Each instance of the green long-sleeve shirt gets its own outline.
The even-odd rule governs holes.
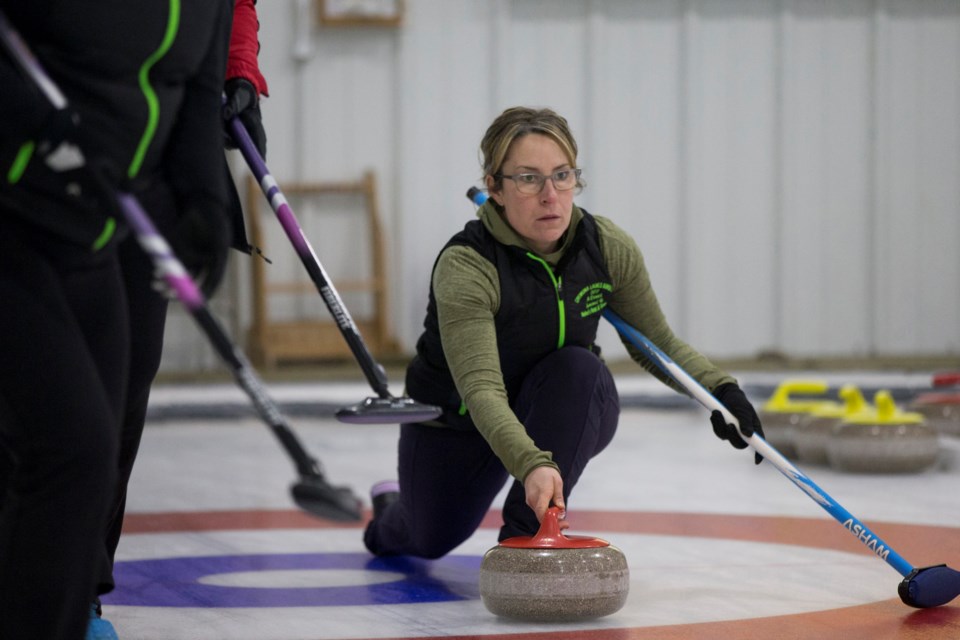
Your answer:
[[[444,354],[458,391],[478,429],[511,474],[522,481],[533,468],[543,465],[554,465],[550,453],[537,448],[510,407],[501,372],[494,319],[500,304],[499,277],[495,266],[470,247],[459,245],[444,249],[437,262],[432,281]],[[596,216],[600,247],[613,285],[606,299],[611,309],[644,334],[678,364],[708,389],[735,380],[675,335],[668,325],[652,287],[642,254],[634,240],[607,218]],[[533,251],[488,202],[478,210],[478,216],[497,241]],[[628,342],[623,341],[631,357],[662,381],[678,391],[683,391]],[[557,252],[539,256],[554,267],[568,248],[574,234],[567,232]],[[570,229],[579,224],[584,214],[574,206]]]

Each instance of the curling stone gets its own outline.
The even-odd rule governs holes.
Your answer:
[[[895,473],[918,472],[933,465],[938,461],[940,449],[937,430],[925,422],[920,413],[902,411],[897,408],[889,391],[881,390],[875,396],[876,412],[848,417],[835,426],[827,451],[830,465],[841,471],[872,473],[880,472]]]
[[[925,420],[942,435],[960,437],[960,373],[941,373],[933,376],[933,387],[953,387],[946,391],[938,390],[920,394],[915,397],[907,407],[908,411],[919,413],[924,416]]]
[[[943,435],[960,437],[960,393],[949,393],[932,392],[918,395],[907,407],[908,411],[920,413],[930,425]]]
[[[854,416],[871,410],[858,387],[849,384],[841,387],[838,393],[843,403],[824,404],[814,409],[799,422],[794,431],[794,445],[798,460],[806,464],[825,465],[829,463],[827,455],[827,445],[832,436],[833,428],[845,418]]]
[[[490,612],[503,617],[529,621],[575,621],[592,619],[612,614],[621,609],[626,601],[629,589],[629,569],[623,552],[603,539],[583,536],[566,536],[561,533],[559,523],[560,509],[553,507],[546,512],[537,535],[508,538],[485,554],[481,563],[479,585],[482,602]]]
[[[829,386],[825,381],[790,379],[780,383],[771,396],[760,408],[758,415],[763,426],[765,440],[784,456],[791,459],[796,459],[796,451],[794,439],[795,430],[800,421],[813,410],[825,404],[835,405],[836,403],[823,399],[796,399],[793,394],[821,396],[827,392]]]

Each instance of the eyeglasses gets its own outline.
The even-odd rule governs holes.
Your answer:
[[[513,180],[519,192],[530,195],[539,194],[542,190],[549,177],[557,191],[571,190],[579,184],[582,169],[561,169],[548,176],[537,173],[521,173],[512,175],[496,174],[495,177]]]

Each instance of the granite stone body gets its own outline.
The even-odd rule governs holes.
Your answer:
[[[781,382],[767,401],[759,407],[758,416],[763,426],[765,440],[786,458],[795,460],[797,456],[795,433],[802,420],[811,412],[822,407],[836,404],[824,396],[829,390],[827,382],[822,380],[788,379]]]
[[[806,464],[819,465],[828,465],[827,447],[832,436],[834,427],[841,422],[841,416],[821,416],[811,415],[806,417],[799,423],[794,436],[794,445],[797,459]]]
[[[914,399],[907,407],[909,411],[919,413],[924,416],[925,420],[942,435],[960,437],[960,392],[948,393],[938,393],[932,392],[927,394],[923,394]]]
[[[829,465],[827,449],[834,432],[834,427],[843,420],[871,411],[860,390],[856,386],[847,384],[838,391],[843,403],[822,406],[813,410],[800,421],[794,432],[794,445],[797,457],[804,464]]]
[[[905,473],[922,471],[936,464],[940,454],[940,448],[937,429],[925,423],[881,424],[851,424],[842,422],[836,426],[827,450],[830,466],[841,471],[864,473]]]
[[[800,413],[759,410],[758,415],[763,428],[766,441],[786,458],[793,460],[797,458],[794,439],[795,430],[805,414]]]
[[[877,409],[873,415],[865,414],[845,419],[835,426],[827,448],[828,459],[831,466],[842,471],[866,473],[904,473],[921,471],[937,463],[940,453],[939,435],[937,429],[927,423],[919,413],[899,411],[888,391],[879,391],[875,399]]]
[[[508,618],[531,621],[579,621],[610,615],[624,607],[629,590],[629,570],[626,559],[621,550],[601,539],[578,536],[564,536],[559,529],[559,510],[552,508],[547,512],[537,536],[512,538],[487,551],[481,563],[479,585],[482,602],[491,613]]]

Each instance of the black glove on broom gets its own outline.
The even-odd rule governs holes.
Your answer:
[[[762,437],[764,436],[761,423],[754,408],[738,385],[734,383],[725,383],[715,389],[712,394],[736,417],[740,424],[739,431],[736,426],[725,421],[720,411],[712,411],[710,418],[713,429],[718,438],[728,441],[735,449],[745,449],[748,445],[740,435],[741,430],[748,437],[756,433]],[[763,458],[757,453],[755,457],[755,463],[759,465]]]
[[[230,224],[222,207],[210,198],[197,198],[186,202],[181,211],[180,216],[169,238],[170,245],[177,257],[188,271],[206,298],[211,298],[222,278],[226,269],[231,236]]]
[[[224,86],[225,101],[221,113],[224,125],[224,136],[225,148],[236,150],[237,146],[226,124],[235,116],[238,116],[262,158],[266,159],[266,135],[259,106],[259,97],[256,89],[252,83],[240,77],[227,80]]]

